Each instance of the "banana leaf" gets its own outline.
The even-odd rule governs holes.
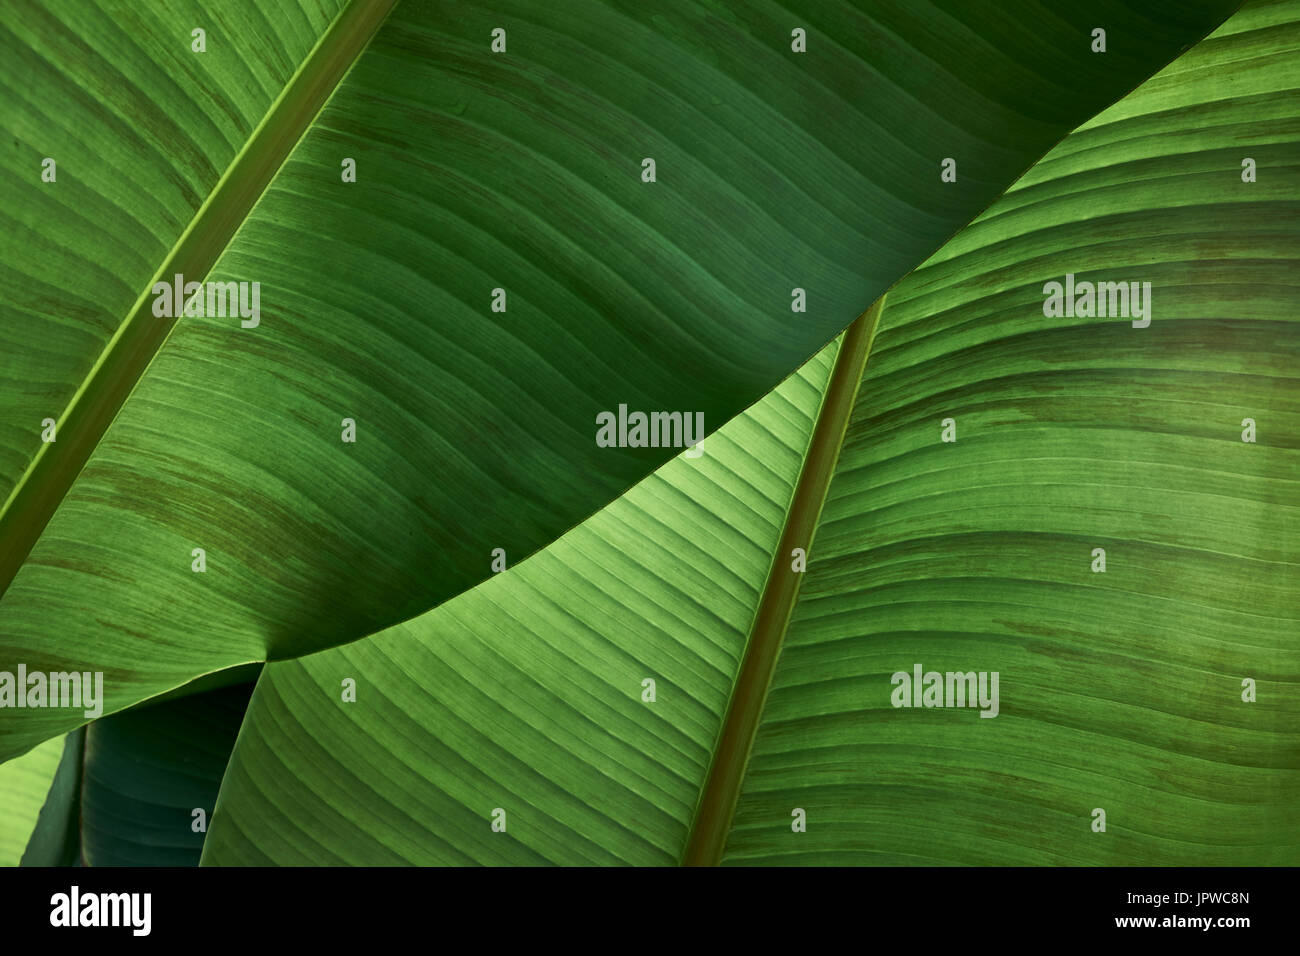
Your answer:
[[[1295,864],[1300,861],[1300,555],[1300,333],[1296,313],[1300,252],[1300,2],[1255,2],[1148,82],[1071,134],[960,234],[860,318],[834,347],[706,441],[702,459],[679,457],[539,554],[428,613],[360,641],[266,667],[225,775],[204,864]]]
[[[485,581],[498,551],[514,566],[619,496],[681,449],[597,447],[594,423],[619,406],[699,415],[708,434],[754,404],[997,196],[1069,131],[1121,97],[1222,21],[1236,5],[1220,0],[1045,6],[1035,2],[737,5],[718,0],[460,3],[380,0],[153,4],[51,2],[6,8],[0,26],[5,195],[0,261],[0,659],[36,670],[103,672],[109,714],[219,671],[338,646],[411,618]],[[31,709],[0,723],[0,760],[85,723],[78,710]],[[207,285],[191,315],[169,291],[177,278]]]

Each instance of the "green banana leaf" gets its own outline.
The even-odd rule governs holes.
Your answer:
[[[265,668],[223,783],[203,863],[1258,864],[1300,864],[1300,554],[1300,330],[1295,309],[1300,282],[1300,1],[1252,3],[1152,80],[1069,136],[971,225],[848,330],[829,369],[827,353],[706,441],[703,459],[678,458],[540,554],[431,612],[364,640]],[[1068,275],[1081,282],[1150,282],[1142,314],[1054,315],[1049,292]],[[1001,675],[995,705],[901,706],[901,681],[922,671]]]
[[[44,799],[19,861],[20,865],[44,867],[81,865],[80,825],[81,783],[86,729],[79,728],[59,739],[59,753]]]
[[[179,699],[149,703],[90,723],[64,738],[46,742],[25,755],[0,766],[0,800],[5,812],[5,854],[0,865],[22,865],[157,866],[192,866],[198,863],[219,787],[254,686],[249,682],[191,693]]]
[[[152,703],[92,722],[86,729],[80,832],[83,860],[89,866],[192,866],[198,863],[219,788],[254,685],[245,683],[158,703]]]
[[[35,827],[59,764],[64,745],[64,738],[53,738],[37,746],[24,755],[0,765],[0,808],[4,809],[0,817],[0,866],[17,866]]]
[[[103,0],[6,9],[0,40],[6,191],[0,247],[0,498],[0,658],[40,670],[103,671],[109,714],[223,669],[326,649],[412,617],[484,581],[499,548],[514,565],[611,501],[677,452],[666,448],[598,448],[593,439],[597,413],[618,408],[699,412],[709,433],[750,406],[990,202],[1053,144],[1219,24],[1235,5],[1224,0],[1110,3],[1050,8],[1028,0],[895,5],[588,2],[517,2],[183,3],[166,9]],[[180,273],[187,281],[258,283],[260,308],[246,315],[170,316],[154,289]],[[0,760],[83,723],[79,712],[39,708],[0,724]],[[1092,32],[1104,23],[1109,48],[1098,54]]]
[[[265,668],[226,776],[204,855],[207,861],[278,863],[672,863],[680,853],[776,546],[838,348],[832,345],[752,409],[705,440],[698,460],[681,456],[539,554],[426,615],[363,641]],[[497,807],[506,810],[505,833],[492,832],[488,819]]]

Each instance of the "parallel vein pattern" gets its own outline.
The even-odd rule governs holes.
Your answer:
[[[41,421],[60,417],[134,304],[315,43],[343,5],[343,0],[305,0],[268,6],[242,0],[141,5],[107,1],[11,5],[0,20],[0,120],[0,173],[6,185],[0,210],[0,302],[0,502],[4,501],[41,447]],[[191,30],[204,27],[211,42],[205,53],[192,52]],[[42,181],[42,162],[53,158],[53,182]]]
[[[846,330],[841,341],[780,536],[773,553],[771,569],[758,600],[745,649],[694,818],[682,862],[685,866],[714,865],[719,861],[730,826],[770,684],[806,566],[806,556],[815,546],[815,533],[884,302],[884,296]]]
[[[235,318],[182,318],[149,366],[0,601],[0,657],[53,668],[68,660],[105,672],[111,712],[220,667],[305,653],[359,638],[417,614],[483,581],[497,546],[517,562],[604,506],[674,454],[671,448],[598,448],[593,440],[596,413],[617,408],[702,412],[711,431],[753,404],[971,217],[1068,130],[1133,87],[1229,12],[1227,0],[1100,3],[1115,42],[1105,59],[1090,53],[1088,15],[1025,0],[979,4],[730,3],[719,0],[464,3],[405,0],[396,7],[238,231],[208,279],[261,284],[261,325],[245,330]],[[71,718],[52,711],[0,729],[0,758],[69,728]],[[84,361],[51,362],[43,396],[84,369]],[[12,447],[29,447],[41,419],[22,409]],[[809,52],[791,51],[791,19],[807,22]],[[97,221],[75,240],[83,258],[104,236]],[[5,254],[32,275],[41,267],[7,239]],[[959,159],[957,182],[939,181],[942,158]],[[58,313],[59,291],[28,309],[31,314]],[[157,233],[193,210],[177,199]],[[490,52],[494,27],[508,30],[507,52]],[[191,573],[192,549],[205,549],[207,572]],[[340,441],[343,418],[356,421],[356,443]],[[641,181],[642,158],[657,161],[656,181]],[[793,289],[806,290],[807,312],[791,311]],[[182,100],[204,84],[180,74]],[[357,161],[355,184],[340,177],[346,158]],[[30,130],[24,169],[43,140]],[[504,312],[492,312],[494,288],[506,295]],[[141,276],[131,271],[119,284],[138,291]]]
[[[197,866],[222,779],[252,692],[252,684],[242,684],[137,708],[96,721],[86,729],[79,826],[82,859],[89,866]]]
[[[203,859],[207,864],[320,863],[377,864],[669,864],[679,861],[727,701],[834,358],[834,343],[758,405],[707,439],[700,459],[679,457],[546,550],[426,615],[359,642],[265,668],[224,782]],[[499,807],[506,812],[504,833],[490,829],[490,814]],[[343,680],[356,680],[356,703],[343,703]],[[654,680],[654,702],[646,701],[646,679]]]
[[[60,737],[46,741],[22,756],[0,765],[0,808],[4,809],[0,817],[0,866],[18,866],[34,828],[63,752],[64,738]]]
[[[1300,334],[1295,304],[1300,300],[1300,3],[1256,3],[1143,87],[1072,135],[945,249],[891,292],[755,747],[725,862],[740,864],[1296,864],[1300,859]],[[1000,715],[982,720],[973,709],[891,707],[891,676],[920,662],[928,672],[1000,671]],[[1139,330],[1126,318],[1048,318],[1042,288],[1069,272],[1078,280],[1151,281],[1152,323]],[[793,806],[807,810],[806,834],[788,826]],[[1257,182],[1242,182],[1242,157],[1258,163]],[[956,443],[939,441],[946,417],[956,419]],[[1258,423],[1257,443],[1241,441],[1245,417]],[[1243,678],[1257,681],[1257,702],[1243,703]],[[1106,549],[1106,571],[1094,572],[1093,548]],[[1097,807],[1106,812],[1106,833],[1090,829]]]

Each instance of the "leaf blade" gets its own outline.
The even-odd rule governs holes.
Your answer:
[[[871,345],[885,301],[884,296],[846,331],[790,502],[781,537],[773,553],[772,568],[759,601],[713,757],[708,777],[703,786],[683,858],[683,865],[715,865],[721,857],[772,678],[797,597],[802,572],[796,572],[790,562],[797,548],[809,554],[860,382],[870,355]]]
[[[1300,133],[1290,61],[1300,37],[1300,5],[1252,4],[1201,45],[1066,140],[956,240],[893,291],[820,531],[816,574],[811,565],[761,728],[725,862],[736,864],[1281,865],[1295,862],[1298,714],[1294,705],[1296,574],[1297,403],[1294,224],[1300,193],[1293,158]],[[1143,330],[1123,318],[1049,318],[1043,313],[1044,284],[1071,272],[1081,281],[1151,280],[1154,318]],[[963,710],[893,708],[891,676],[919,664],[936,674],[1001,671],[1001,713],[993,720]],[[1271,422],[1268,441],[1241,442],[1244,416]],[[1254,676],[1265,689],[1254,705],[1242,701],[1242,679]],[[795,805],[808,811],[808,832],[791,834],[787,820]],[[957,419],[957,443],[940,443],[940,418]],[[1259,161],[1260,182],[1242,182],[1242,156]],[[1089,828],[1096,807],[1107,811],[1107,833]],[[1090,570],[1098,546],[1106,550],[1106,573]]]
[[[700,460],[680,457],[552,547],[451,603],[375,637],[267,668],[224,780],[203,865],[283,862],[340,864],[673,863],[681,856],[713,744],[833,360],[834,345],[752,410],[708,438]],[[489,813],[499,806],[507,812],[507,832],[492,833]],[[357,703],[340,702],[343,678],[356,679]],[[657,679],[657,702],[642,702],[646,677]],[[725,521],[709,505],[728,502]]]
[[[55,423],[63,439],[41,444],[0,509],[0,599],[74,481],[181,315],[179,305],[170,318],[155,315],[154,283],[171,284],[173,275],[183,275],[186,281],[203,281],[312,119],[387,14],[395,0],[355,0],[347,6],[314,47],[210,193],[151,280],[142,291]]]
[[[265,328],[236,334],[218,322],[178,322],[70,489],[0,603],[4,652],[38,666],[76,657],[111,676],[109,708],[120,709],[202,674],[252,660],[285,658],[356,638],[423,611],[484,579],[492,549],[504,546],[514,560],[542,547],[667,459],[669,450],[597,449],[591,439],[594,413],[620,405],[702,411],[708,428],[734,417],[830,338],[1070,126],[1137,81],[1229,8],[1227,3],[1167,4],[1157,16],[1122,7],[1113,13],[1134,43],[1106,65],[1087,52],[1086,31],[1035,6],[990,5],[980,22],[928,8],[886,10],[873,20],[848,6],[819,11],[840,36],[809,60],[787,51],[787,13],[770,8],[737,11],[709,0],[659,13],[629,4],[509,6],[519,24],[514,52],[497,58],[486,47],[497,12],[409,2],[395,10],[275,179],[210,277],[267,283]],[[34,715],[2,752],[14,753],[67,725]],[[938,181],[939,144],[961,154],[966,172],[954,185]],[[334,178],[342,155],[365,157],[363,178],[345,187]],[[662,159],[663,182],[641,183],[635,164],[650,150]],[[486,292],[510,285],[515,312],[491,314]],[[335,429],[360,414],[366,439],[344,448]],[[791,289],[801,282],[814,293],[809,313],[789,313]],[[209,574],[190,575],[187,555],[197,546],[213,555]],[[1025,86],[1025,69],[1064,77],[1034,95]],[[948,49],[932,43],[931,17],[946,23]],[[46,632],[52,617],[72,636],[54,646]],[[936,74],[935,57],[968,47]],[[976,129],[975,102],[995,120]],[[1008,37],[1006,50],[980,32]]]
[[[64,743],[63,738],[52,738],[22,756],[0,765],[0,805],[4,811],[0,819],[0,866],[14,866],[18,864],[36,825],[40,811],[57,770]]]
[[[1294,860],[1296,763],[1294,548],[1279,547],[1267,523],[1294,526],[1295,430],[1294,242],[1282,227],[1294,217],[1294,123],[1277,123],[1297,98],[1239,91],[1238,109],[1261,102],[1270,117],[1260,133],[1280,182],[1202,213],[1178,208],[1202,190],[1236,189],[1237,168],[1221,161],[1243,134],[1219,100],[1218,71],[1261,38],[1217,41],[1170,72],[1190,71],[1184,108],[1208,153],[1181,158],[1188,132],[1168,120],[1168,79],[1163,75],[1057,149],[1000,203],[893,292],[820,524],[817,573],[803,584],[756,743],[723,863],[1283,863]],[[1216,296],[1166,295],[1151,329],[1131,330],[1127,323],[1054,325],[1041,315],[1041,282],[1074,260],[1093,272],[1150,269],[1168,290],[1187,284]],[[887,706],[890,672],[915,659],[946,669],[984,669],[972,657],[997,659],[1013,690],[995,721],[947,711],[905,713]],[[209,860],[345,859],[374,850],[340,819],[290,849],[243,829],[268,806],[295,806],[295,786],[258,803],[250,780],[233,773],[218,828],[232,827]],[[1240,448],[1199,421],[1207,403],[1194,390],[1207,378],[1265,409],[1279,439],[1270,447]],[[1089,579],[1087,547],[1101,531],[1138,569],[1157,568],[1170,580]],[[1242,712],[1224,678],[1245,665],[1267,675],[1268,707]],[[1135,212],[1114,201],[1117,187],[1137,194],[1152,171],[1141,151],[1165,158],[1167,181]],[[1300,5],[1260,5],[1221,31],[1226,39],[1261,19],[1295,23]],[[938,409],[965,403],[956,465],[939,439]],[[249,760],[273,766],[302,759],[293,726]],[[317,779],[312,796],[346,814],[358,796],[351,785]],[[1124,400],[1127,374],[1157,398],[1169,420]],[[1137,496],[1135,509],[1093,500],[1094,486],[1110,483]],[[1113,834],[1091,834],[1087,818],[1095,800],[1111,806]],[[1203,523],[1191,506],[1231,498],[1250,512],[1245,523],[1216,505]],[[638,813],[587,782],[580,799],[613,802],[622,819],[639,821]],[[511,751],[525,777],[542,742],[527,736]],[[413,757],[403,797],[425,792],[427,764]],[[1252,80],[1277,87],[1276,60],[1241,67]],[[1138,492],[1124,469],[1133,462],[1161,480]],[[808,833],[792,833],[789,812],[796,805],[809,810]],[[1155,352],[1130,336],[1153,329],[1168,350]],[[338,758],[360,780],[372,756]],[[1293,51],[1295,28],[1283,25],[1271,42]],[[1029,230],[1017,211],[1035,206],[1045,226]],[[1101,150],[1094,125],[1123,145]],[[1206,355],[1207,328],[1227,350]],[[1070,395],[1096,401],[1100,411],[1076,408]],[[1247,640],[1220,639],[1216,631],[1247,630]],[[1010,728],[996,741],[980,736],[988,726]],[[1100,483],[1078,465],[1105,464]],[[447,746],[473,764],[475,746]],[[1150,116],[1149,136],[1125,123]],[[1265,614],[1252,614],[1247,593],[1265,603]],[[284,670],[285,687],[312,687]],[[538,863],[521,852],[492,857]],[[1185,567],[1168,559],[1199,551]],[[1150,235],[1169,216],[1165,237]],[[1234,496],[1230,476],[1246,483]]]

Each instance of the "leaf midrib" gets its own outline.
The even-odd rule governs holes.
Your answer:
[[[688,866],[717,865],[721,860],[761,716],[802,577],[790,569],[790,550],[802,546],[810,555],[812,541],[867,360],[887,294],[927,261],[929,257],[894,283],[846,331],[787,516],[787,520],[751,628],[742,661],[692,822],[681,863]],[[1244,0],[1229,15],[1212,26],[1152,73],[1062,136],[1008,183],[1007,187],[936,247],[937,252],[985,214],[1033,168],[1078,129],[1084,127],[1214,33],[1244,5]],[[811,466],[813,455],[830,453],[815,471]],[[841,377],[857,361],[856,370],[847,383]],[[854,334],[860,337],[854,350],[849,347]],[[842,414],[843,419],[838,428],[831,422]]]
[[[721,860],[754,740],[803,575],[792,570],[792,549],[802,548],[809,554],[864,372],[886,297],[882,296],[847,329],[839,349],[789,506],[785,523],[754,619],[683,855],[683,866],[715,865]]]
[[[177,323],[179,317],[161,318],[152,315],[152,287],[180,272],[187,281],[204,281],[258,200],[398,0],[351,0],[313,47],[207,197],[93,365],[56,422],[56,441],[41,444],[0,510],[0,598],[5,593],[56,510],[116,416]]]

